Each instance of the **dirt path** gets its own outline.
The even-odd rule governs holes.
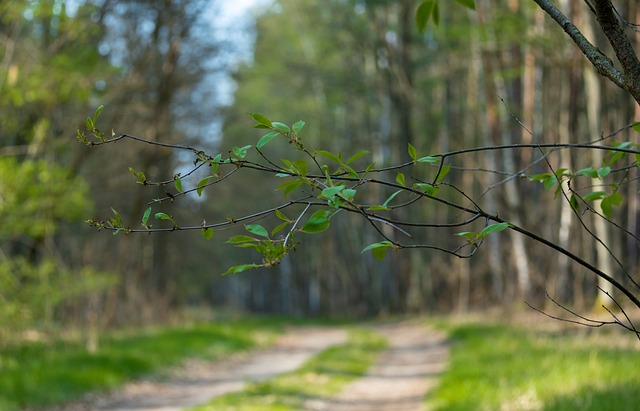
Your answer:
[[[109,395],[98,395],[48,411],[178,411],[205,403],[217,396],[230,392],[242,390],[248,382],[260,381],[297,368],[312,356],[330,346],[346,341],[347,335],[346,330],[335,328],[292,328],[280,338],[274,347],[231,358],[225,361],[213,362],[190,360],[163,381],[143,380],[128,384],[121,390]],[[376,331],[388,339],[389,345],[366,376],[350,384],[336,398],[307,400],[305,406],[308,411],[419,411],[426,392],[435,385],[439,374],[446,368],[448,349],[444,335],[420,325],[406,322],[398,324],[374,327]]]
[[[448,347],[444,334],[415,324],[402,323],[393,325],[377,327],[377,331],[389,340],[389,348],[383,352],[376,363],[365,377],[351,383],[337,396],[329,400],[311,400],[306,403],[307,410],[322,411],[419,411],[426,393],[436,385],[439,374],[445,370],[448,359]]]
[[[166,381],[143,380],[127,384],[122,390],[112,394],[92,397],[70,404],[52,409],[49,411],[177,411],[205,403],[215,397],[229,392],[242,390],[246,383],[267,379],[282,373],[294,370],[302,365],[307,359],[328,347],[346,341],[347,333],[344,329],[303,327],[291,329],[280,338],[274,347],[253,352],[243,357],[235,357],[227,361],[216,362],[188,361]]]

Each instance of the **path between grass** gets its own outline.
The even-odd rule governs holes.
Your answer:
[[[374,366],[364,377],[347,385],[339,395],[331,399],[309,400],[306,404],[306,409],[316,411],[417,411],[421,409],[425,395],[436,385],[439,376],[446,368],[448,360],[448,347],[445,334],[415,323],[403,323],[376,327],[376,331],[388,339],[389,347],[382,353]]]
[[[243,356],[235,356],[227,361],[210,362],[195,360],[188,361],[169,378],[161,381],[143,380],[128,384],[121,390],[109,395],[101,395],[49,410],[51,411],[178,411],[204,403],[220,395],[230,392],[242,390],[248,382],[261,381],[298,368],[309,358],[330,346],[345,342],[348,334],[344,329],[323,327],[296,327],[286,331],[273,347],[253,352]]]
[[[128,384],[121,390],[109,395],[99,395],[49,411],[178,411],[205,403],[221,395],[244,389],[248,383],[262,381],[299,368],[307,360],[330,346],[345,343],[347,339],[347,330],[334,327],[294,327],[287,331],[273,347],[252,352],[242,356],[234,356],[224,361],[209,362],[200,360],[189,360],[167,378],[160,380],[147,379]],[[420,411],[426,393],[436,385],[439,375],[446,369],[448,358],[448,347],[445,334],[426,327],[421,323],[407,322],[376,326],[374,330],[388,340],[388,348],[383,351],[374,365],[363,377],[345,386],[341,393],[331,398],[313,398],[305,401],[304,408],[310,411]]]

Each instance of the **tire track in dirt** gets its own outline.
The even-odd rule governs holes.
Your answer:
[[[306,409],[310,411],[416,411],[421,409],[423,400],[428,391],[434,388],[437,383],[439,375],[445,370],[448,362],[448,346],[445,334],[408,321],[403,323],[375,327],[376,331],[388,339],[390,345],[380,356],[375,364],[365,376],[346,386],[338,396],[328,399],[315,399],[307,401]]]
[[[180,411],[186,408],[203,404],[216,397],[230,392],[242,390],[249,382],[261,381],[298,368],[308,359],[328,347],[345,342],[348,334],[344,329],[319,327],[297,327],[289,330],[281,337],[273,347],[253,352],[224,361],[209,362],[196,360],[188,360],[165,381],[141,380],[127,384],[120,390],[111,394],[88,396],[83,400],[50,409],[49,411]]]

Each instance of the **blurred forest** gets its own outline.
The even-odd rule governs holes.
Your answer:
[[[183,308],[215,306],[253,312],[295,315],[363,316],[380,314],[465,311],[526,301],[545,305],[545,291],[572,307],[592,307],[596,298],[596,278],[574,263],[510,230],[489,236],[481,250],[470,260],[423,248],[391,253],[381,263],[360,250],[379,239],[364,219],[346,215],[332,220],[332,229],[318,236],[303,236],[301,245],[275,269],[220,276],[230,266],[255,258],[223,242],[230,234],[220,230],[209,242],[193,232],[125,236],[96,231],[83,222],[91,217],[106,218],[116,209],[135,228],[150,200],[166,196],[166,189],[142,187],[127,169],[143,170],[152,181],[171,180],[194,160],[156,146],[130,143],[88,148],[75,141],[75,132],[102,103],[101,126],[154,141],[197,146],[211,155],[257,141],[261,134],[247,113],[261,113],[288,124],[303,119],[305,144],[350,155],[365,148],[379,167],[406,161],[408,142],[425,154],[500,144],[584,143],[615,132],[639,117],[634,99],[599,76],[557,26],[530,1],[477,2],[475,12],[453,3],[441,8],[439,24],[420,34],[415,26],[415,0],[282,0],[264,3],[243,21],[230,23],[216,19],[223,1],[177,0],[113,0],[79,1],[36,0],[0,2],[0,329],[4,338],[35,326],[52,331],[61,325],[83,328],[91,342],[101,327],[162,321]],[[539,233],[622,279],[621,266],[632,276],[638,273],[638,241],[586,214],[583,221],[620,257],[619,266],[578,223],[569,205],[535,182],[507,177],[547,172],[536,149],[473,152],[457,158],[448,179],[488,210]],[[242,217],[284,201],[272,176],[243,170],[228,184],[219,184],[198,195],[160,204],[162,211],[191,224]],[[639,235],[637,168],[631,168],[619,190],[626,200],[613,210],[612,220],[628,232]],[[560,8],[601,50],[608,50],[605,39],[599,38],[589,9],[579,2],[559,1]],[[564,151],[547,156],[552,166],[579,169],[601,164],[592,151]],[[438,206],[397,211],[397,218],[447,222],[458,218],[457,211]],[[459,242],[454,229],[412,230],[415,240],[450,247]],[[640,6],[635,1],[619,1],[618,10],[632,21],[640,21]],[[251,32],[256,35],[251,59],[237,58]],[[614,139],[637,141],[637,132],[627,128]],[[271,158],[291,157],[274,146],[268,151]],[[368,193],[380,203],[391,193]]]

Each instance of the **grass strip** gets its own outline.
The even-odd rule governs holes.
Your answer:
[[[441,383],[429,402],[431,409],[452,411],[487,410],[529,410],[558,411],[575,410],[612,411],[636,409],[640,403],[640,352],[637,341],[628,341],[629,336],[618,333],[606,334],[603,329],[587,335],[583,330],[562,333],[545,332],[508,325],[467,324],[448,327],[452,344],[449,370],[441,377]],[[620,343],[621,339],[627,339],[625,344]]]
[[[255,319],[220,323],[211,323],[177,327],[149,329],[141,332],[113,335],[103,338],[99,351],[89,354],[81,341],[56,341],[23,343],[19,345],[0,349],[0,410],[7,411],[19,410],[28,407],[36,408],[72,400],[90,391],[115,388],[130,379],[157,372],[188,357],[215,359],[240,351],[250,349],[274,339],[280,329],[281,323],[270,319]]]
[[[304,404],[306,400],[331,396],[336,394],[348,383],[364,375],[377,358],[379,352],[387,346],[386,339],[373,331],[362,329],[351,329],[346,343],[328,348],[309,360],[298,370],[258,383],[251,384],[244,391],[227,394],[216,398],[207,404],[194,408],[193,411],[212,411],[216,410],[235,411],[298,411],[304,408]]]

